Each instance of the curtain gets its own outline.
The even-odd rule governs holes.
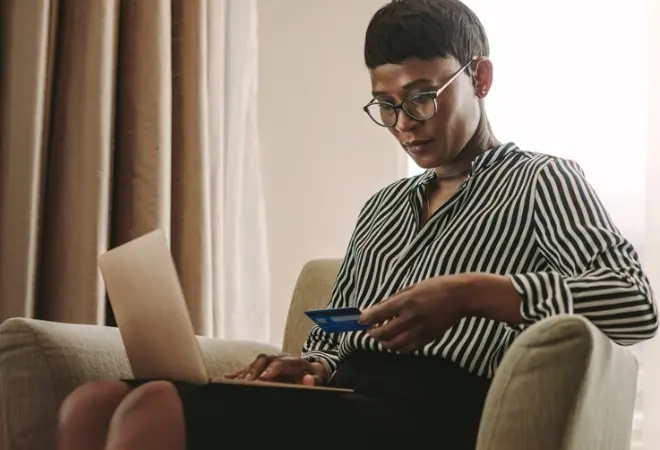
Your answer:
[[[229,22],[237,10],[253,11],[254,2],[234,0],[3,0],[0,4],[0,319],[17,316],[64,322],[93,324],[114,323],[96,261],[99,254],[158,227],[166,231],[195,330],[199,335],[262,335],[267,327],[267,278],[263,269],[265,241],[260,236],[250,241],[245,255],[241,252],[247,240],[235,223],[251,222],[245,233],[264,228],[257,142],[250,139],[254,126],[255,69],[255,51],[249,44],[256,34],[256,14],[243,14],[241,27]],[[240,319],[251,314],[250,320],[239,321],[240,331],[226,327],[230,314]],[[237,257],[261,258],[248,272]],[[236,75],[230,77],[235,63],[243,65]],[[238,50],[248,62],[233,55]]]
[[[594,0],[556,0],[552,2],[522,2],[515,0],[464,0],[482,20],[489,37],[495,71],[494,84],[487,100],[489,116],[499,141],[513,140],[523,149],[574,159],[581,165],[621,231],[633,243],[656,290],[660,290],[660,182],[657,175],[660,165],[657,149],[660,144],[660,93],[657,84],[660,74],[660,33],[656,25],[660,20],[660,3],[655,0],[639,0],[625,3]],[[640,364],[637,405],[633,426],[633,449],[660,449],[660,429],[652,425],[660,422],[660,390],[653,381],[660,375],[660,363],[654,356],[660,348],[657,338],[631,347]],[[410,174],[419,170],[411,166]]]
[[[210,41],[209,54],[219,56],[210,59],[209,71],[210,115],[211,119],[210,134],[212,145],[225,151],[211,153],[210,168],[215,175],[211,178],[213,197],[219,200],[212,203],[213,231],[212,237],[215,310],[214,315],[215,335],[227,338],[268,342],[270,338],[270,290],[264,200],[258,137],[257,111],[258,65],[257,0],[209,0],[209,26],[225,24],[222,38]]]

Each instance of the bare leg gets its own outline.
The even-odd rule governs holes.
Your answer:
[[[106,450],[185,450],[185,427],[182,406],[176,390],[172,384],[164,381],[155,381],[143,385],[137,388],[128,395],[117,409],[110,423],[110,430]]]
[[[111,419],[115,411],[124,398],[129,394],[130,390],[125,383],[117,381],[99,381],[89,383],[79,387],[67,397],[60,408],[57,446],[58,450],[104,450]]]

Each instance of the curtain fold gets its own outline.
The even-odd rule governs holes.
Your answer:
[[[256,265],[257,273],[238,264],[242,258],[264,257],[265,239],[246,234],[264,228],[257,142],[248,134],[256,133],[254,122],[256,62],[241,66],[238,76],[227,75],[235,59],[240,65],[245,42],[256,43],[256,14],[244,15],[240,28],[234,28],[226,11],[256,8],[256,1],[226,0],[2,0],[0,9],[0,319],[19,316],[66,322],[100,324],[113,322],[97,263],[98,254],[158,227],[166,231],[196,333],[201,335],[246,336],[257,339],[268,326],[266,257]],[[235,310],[258,320],[238,320],[238,328],[225,326],[235,320]],[[249,167],[228,165],[230,161],[258,161]],[[265,294],[255,300],[247,295],[255,291]],[[238,174],[249,186],[232,178]],[[225,237],[230,222],[233,235]]]
[[[0,1],[0,17],[4,18],[0,27],[0,312],[2,318],[33,314],[38,262],[39,233],[41,210],[44,135],[48,133],[47,121],[49,104],[46,97],[50,90],[49,62],[51,50],[49,35],[56,26],[56,13],[51,1]]]
[[[208,77],[207,51],[209,36],[207,22],[207,0],[173,0],[173,13],[176,18],[173,29],[173,55],[175,71],[173,81],[174,109],[173,126],[173,143],[176,149],[194,149],[194,151],[178,151],[173,153],[172,193],[173,197],[172,236],[172,250],[180,274],[190,313],[198,330],[205,334],[213,334],[211,294],[211,235],[209,188],[209,144]],[[224,25],[217,28],[224,30]]]
[[[56,321],[69,321],[85,323],[98,323],[104,320],[104,295],[96,264],[98,254],[107,248],[109,215],[114,108],[115,61],[118,0],[105,0],[97,2],[60,1],[59,5],[57,30],[49,46],[53,57],[52,90],[50,109],[50,132],[43,136],[47,149],[44,153],[44,192],[39,244],[40,254],[38,297],[37,315]],[[92,299],[80,303],[80,296],[91,295]]]

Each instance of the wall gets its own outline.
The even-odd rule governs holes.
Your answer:
[[[657,125],[660,121],[660,88],[657,82],[660,78],[660,29],[657,25],[660,20],[660,3],[656,0],[648,0],[649,15],[649,63],[649,150],[647,164],[647,248],[644,253],[646,257],[644,263],[651,282],[655,289],[655,298],[660,301],[660,178],[658,174],[660,170],[660,129]],[[644,449],[655,449],[660,448],[660,386],[657,379],[660,374],[660,335],[649,342],[643,344],[643,372],[642,380],[643,400],[642,407],[644,411],[643,428]]]
[[[280,343],[292,290],[301,267],[308,259],[343,256],[357,213],[366,199],[379,188],[404,175],[406,171],[405,157],[387,131],[374,125],[360,108],[370,100],[369,76],[362,59],[364,32],[371,16],[386,0],[259,0],[259,122],[267,216],[272,304],[272,343]]]

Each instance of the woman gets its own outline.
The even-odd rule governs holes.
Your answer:
[[[435,448],[473,449],[486,392],[504,352],[526,326],[556,314],[583,314],[618,344],[632,344],[654,336],[658,325],[656,305],[634,250],[616,229],[576,162],[520,150],[512,143],[500,143],[491,130],[483,103],[492,85],[493,72],[485,30],[473,12],[457,0],[394,0],[376,12],[366,32],[365,59],[370,72],[373,99],[363,108],[376,124],[389,130],[425,173],[395,182],[370,198],[362,209],[335,286],[330,307],[359,306],[363,311],[361,321],[371,327],[366,331],[330,335],[313,327],[301,356],[261,355],[247,368],[226,376],[246,380],[256,379],[354,388],[355,394],[303,390],[215,385],[197,387],[165,382],[99,382],[80,387],[61,406],[60,449],[201,449],[236,443],[250,448],[280,442],[297,448],[324,444],[386,446],[426,444],[432,439]]]

